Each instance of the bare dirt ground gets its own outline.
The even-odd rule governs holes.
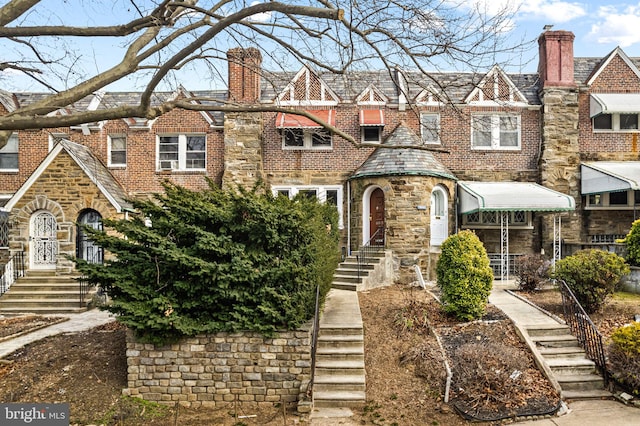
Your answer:
[[[462,325],[443,315],[434,299],[423,290],[397,285],[359,294],[365,330],[365,356],[367,388],[367,403],[353,408],[355,423],[365,425],[462,425],[471,424],[459,414],[460,410],[483,419],[537,413],[553,408],[558,399],[542,375],[534,368],[529,353],[516,337],[510,324],[498,310],[490,306],[484,321]],[[0,365],[0,402],[69,402],[71,409],[71,424],[142,425],[291,425],[309,421],[295,414],[294,407],[272,406],[243,406],[232,404],[214,409],[191,409],[161,406],[121,396],[126,385],[125,330],[116,323],[85,332],[51,337],[30,345],[6,357]],[[459,360],[450,367],[454,370],[449,405],[443,402],[445,387],[443,358],[432,329],[438,335],[450,359]],[[19,332],[18,319],[8,323],[0,321],[0,330],[10,326]],[[38,321],[24,320],[25,328]],[[505,346],[509,347],[508,356],[504,356]]]

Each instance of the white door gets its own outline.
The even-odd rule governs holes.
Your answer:
[[[30,268],[44,270],[55,269],[58,250],[57,233],[57,225],[55,217],[50,212],[44,211],[39,211],[32,215],[30,226]]]
[[[431,194],[431,212],[430,216],[431,224],[430,226],[431,236],[430,242],[431,246],[440,246],[444,240],[448,237],[448,222],[447,199],[445,191],[441,188],[436,187]]]

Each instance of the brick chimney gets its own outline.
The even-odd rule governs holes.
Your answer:
[[[538,37],[539,49],[539,64],[538,71],[542,84],[542,88],[551,87],[575,87],[574,72],[573,42],[575,37],[573,33],[569,31],[556,31],[546,30]]]
[[[229,101],[243,103],[251,103],[260,100],[260,76],[262,56],[259,50],[255,48],[242,48],[233,48],[227,51],[228,69]]]

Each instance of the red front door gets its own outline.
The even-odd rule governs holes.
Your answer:
[[[370,200],[370,227],[369,225],[370,233],[369,238],[372,239],[375,234],[375,239],[371,241],[371,245],[384,245],[384,238],[385,216],[385,210],[384,193],[379,187],[371,193]],[[377,234],[375,233],[379,230],[381,231]]]

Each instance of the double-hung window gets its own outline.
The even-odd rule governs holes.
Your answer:
[[[440,118],[439,114],[435,113],[420,113],[420,121],[421,135],[423,143],[428,144],[440,144]]]
[[[126,155],[127,151],[126,136],[122,135],[108,135],[108,166],[126,166]]]
[[[13,133],[9,138],[7,143],[0,151],[0,171],[17,171],[19,167],[18,158],[19,142],[17,133]]]
[[[596,115],[592,119],[593,131],[637,131],[639,128],[639,114],[635,113],[627,113],[615,114],[604,113]]]
[[[498,114],[477,114],[472,116],[472,148],[480,150],[519,150],[521,145],[520,130],[520,115]]]
[[[320,202],[330,204],[336,206],[339,216],[339,227],[341,230],[344,226],[343,213],[343,190],[341,185],[327,185],[325,186],[272,186],[272,192],[274,196],[285,196],[290,198],[294,198],[298,195],[308,197],[317,198]]]
[[[330,132],[323,128],[282,128],[283,142],[283,147],[286,149],[326,149],[332,147],[332,137]]]
[[[181,134],[179,135],[162,135],[158,136],[158,170],[205,170],[206,166],[206,135],[189,135]]]

